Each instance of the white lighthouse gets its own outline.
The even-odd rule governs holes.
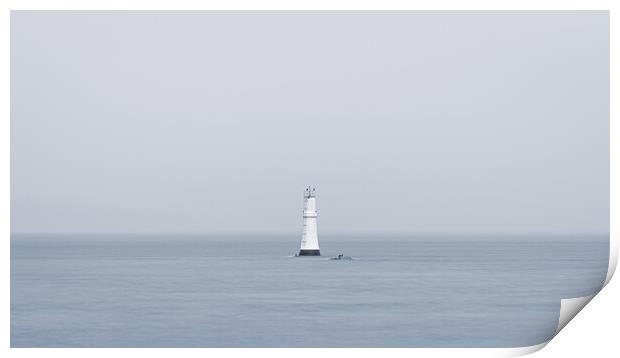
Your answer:
[[[305,189],[304,196],[303,219],[303,231],[300,249],[298,256],[320,256],[317,227],[317,214],[316,205],[315,188],[309,187]]]

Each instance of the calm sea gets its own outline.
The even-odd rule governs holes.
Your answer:
[[[559,238],[555,237],[483,238],[382,236],[370,237],[321,236],[322,257],[292,257],[299,243],[298,235],[246,235],[169,235],[42,235],[13,235],[11,241],[11,347],[511,347],[537,344],[553,337],[559,315],[560,299],[587,295],[599,290],[607,272],[609,246],[608,237]],[[354,257],[352,261],[333,261],[327,258],[341,253]]]

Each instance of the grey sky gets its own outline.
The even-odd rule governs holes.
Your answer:
[[[11,225],[12,232],[257,231],[300,231],[303,188],[311,183],[318,188],[319,231],[426,232],[607,232],[609,223],[609,24],[608,12],[500,12],[302,13],[150,12],[142,13],[96,12],[13,12],[11,18]]]

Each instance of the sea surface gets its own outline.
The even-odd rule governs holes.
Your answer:
[[[599,290],[607,272],[610,237],[464,237],[388,235],[321,235],[322,257],[293,257],[299,244],[299,235],[147,235],[13,235],[11,239],[11,347],[513,347],[537,344],[552,338],[557,325],[561,299],[589,295]],[[328,258],[341,253],[354,258],[349,261],[335,261]]]

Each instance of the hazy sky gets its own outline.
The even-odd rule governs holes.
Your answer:
[[[399,13],[243,12],[13,12],[11,18],[11,231],[15,232],[260,231],[301,231],[302,192],[306,185],[316,185],[320,232],[338,231],[479,233],[486,232],[607,232],[609,223],[609,24],[608,12],[403,12]]]

